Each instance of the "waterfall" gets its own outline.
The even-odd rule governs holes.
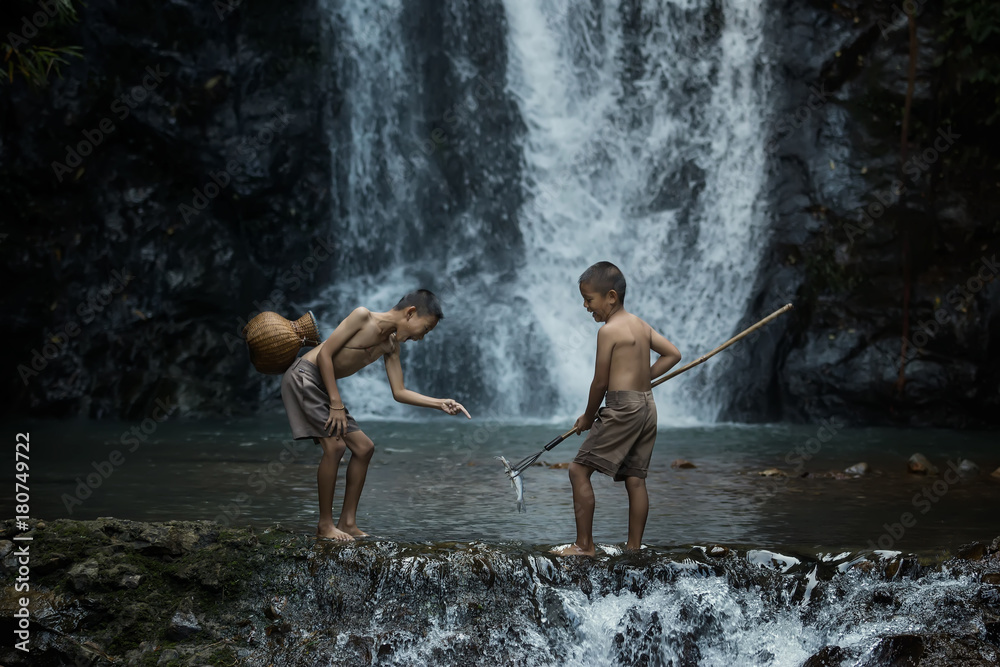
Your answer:
[[[502,7],[485,7],[462,0],[413,8],[397,0],[331,2],[329,6],[331,75],[343,101],[331,113],[331,145],[335,163],[333,224],[341,241],[331,287],[312,305],[328,332],[354,305],[387,310],[407,290],[423,285],[443,295],[446,318],[425,342],[403,346],[407,385],[422,392],[459,397],[488,418],[571,420],[583,409],[592,372],[597,327],[582,306],[575,280],[588,265],[601,259],[617,263],[628,279],[626,306],[675,343],[689,362],[732,335],[749,301],[767,230],[763,197],[765,122],[770,81],[763,45],[765,13],[758,3],[700,0],[612,4],[533,0],[503,0]],[[706,367],[656,390],[660,419],[663,424],[714,421],[725,387],[718,371]],[[352,381],[347,395],[355,414],[403,415],[392,403],[381,368],[369,368]]]

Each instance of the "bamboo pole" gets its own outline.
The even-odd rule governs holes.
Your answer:
[[[727,341],[713,350],[694,361],[679,369],[670,373],[650,384],[654,387],[706,361],[713,356],[726,349],[754,331],[764,326],[787,311],[793,309],[793,305],[789,303]],[[546,444],[543,449],[536,453],[527,457],[511,467],[507,473],[512,479],[522,473],[525,469],[533,464],[545,451],[549,451],[576,432],[574,427]]]
[[[793,305],[789,303],[727,341],[713,350],[681,368],[670,373],[652,383],[650,387],[654,387],[694,367],[703,363],[713,356],[726,349],[754,331],[762,327],[768,323],[789,310],[793,309]]]

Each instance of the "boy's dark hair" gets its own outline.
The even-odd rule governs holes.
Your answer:
[[[605,294],[612,289],[616,291],[620,303],[624,305],[626,289],[626,279],[618,267],[608,261],[601,261],[590,266],[579,278],[578,284],[588,283],[600,292]]]
[[[405,295],[393,308],[393,310],[403,310],[411,306],[416,307],[419,316],[431,315],[440,320],[444,318],[443,313],[439,299],[431,291],[424,289],[419,289]]]

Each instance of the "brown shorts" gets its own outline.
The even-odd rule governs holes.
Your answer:
[[[283,374],[281,382],[281,394],[293,435],[294,439],[318,438],[331,437],[331,430],[324,427],[330,413],[330,400],[318,366],[300,357]],[[347,433],[361,430],[354,418],[345,410],[348,418]]]
[[[605,400],[605,406],[599,410],[598,416],[573,462],[591,467],[620,481],[627,477],[646,478],[656,436],[657,414],[651,391],[608,391]]]

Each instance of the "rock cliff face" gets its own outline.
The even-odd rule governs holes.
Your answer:
[[[87,4],[76,38],[86,53],[85,64],[72,65],[47,90],[33,91],[19,84],[7,88],[0,104],[2,135],[0,193],[6,205],[3,252],[5,394],[17,398],[4,409],[37,414],[129,418],[146,414],[157,398],[199,414],[243,412],[258,402],[262,384],[249,365],[239,331],[256,304],[273,308],[307,298],[318,276],[328,276],[332,241],[328,237],[330,166],[325,113],[338,95],[324,84],[320,14],[316,3],[296,2],[259,7],[235,3],[139,2],[97,2]]]
[[[906,19],[888,3],[837,3],[832,7],[809,2],[786,2],[776,12],[771,34],[785,84],[768,146],[772,159],[773,239],[748,324],[790,300],[796,303],[795,315],[776,322],[745,352],[733,360],[740,388],[722,415],[734,420],[811,420],[836,414],[849,422],[946,426],[997,425],[1000,403],[1000,202],[996,189],[995,156],[981,150],[984,141],[996,147],[998,128],[984,126],[976,109],[990,108],[988,101],[963,98],[953,90],[955,73],[937,62],[951,45],[941,40],[941,8],[920,2],[917,20],[919,48],[907,160],[901,160],[900,127],[907,86],[909,39]],[[910,281],[909,329],[904,388],[898,390],[906,283]]]
[[[12,581],[27,548],[31,589],[19,592],[6,585],[0,604],[0,628],[12,638],[23,608],[30,614],[26,654],[5,642],[0,652],[3,665],[136,665],[499,664],[596,664],[610,659],[625,664],[740,664],[751,657],[769,664],[853,664],[870,667],[893,664],[934,665],[990,665],[1000,659],[1000,540],[969,545],[939,566],[922,564],[912,557],[850,556],[796,557],[760,550],[742,552],[723,547],[566,559],[522,546],[449,543],[409,544],[372,540],[345,545],[322,542],[277,526],[258,532],[246,528],[226,529],[210,522],[143,523],[104,517],[96,521],[30,522],[30,541],[16,540],[11,520],[0,527],[0,573]]]
[[[329,145],[343,95],[325,65],[338,37],[324,8],[307,1],[266,8],[245,3],[118,2],[95,0],[82,13],[77,38],[87,56],[43,92],[11,85],[0,100],[0,193],[6,205],[0,276],[5,286],[2,359],[7,412],[44,416],[141,417],[160,399],[193,415],[249,413],[274,403],[275,384],[252,370],[239,337],[243,322],[261,308],[290,312],[334,279],[339,255],[331,221],[340,213]],[[791,300],[797,311],[728,355],[735,390],[721,416],[736,420],[812,420],[836,414],[850,422],[979,426],[1000,424],[1000,304],[996,172],[978,148],[996,140],[996,127],[975,127],[973,114],[946,114],[941,100],[950,83],[948,68],[938,67],[940,10],[922,2],[918,18],[919,54],[909,161],[901,165],[898,126],[906,87],[908,32],[888,4],[775,2],[769,33],[783,96],[772,124],[768,164],[772,177],[773,236],[746,323]],[[911,291],[905,387],[897,390],[906,283]],[[436,50],[423,66],[429,82],[447,82],[445,57]],[[462,199],[463,174],[449,175],[451,195]],[[483,9],[482,21],[499,21],[497,11]],[[496,160],[517,161],[498,147]]]

